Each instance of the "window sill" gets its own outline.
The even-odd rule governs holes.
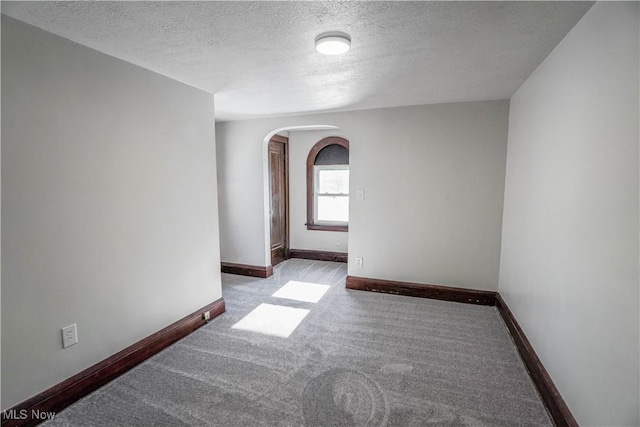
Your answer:
[[[307,230],[331,231],[344,232],[348,232],[348,225],[332,225],[310,224],[306,224]]]

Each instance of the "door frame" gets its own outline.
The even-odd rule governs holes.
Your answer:
[[[285,191],[284,202],[285,203],[284,210],[284,230],[285,234],[284,245],[284,257],[283,261],[290,258],[290,230],[289,193],[289,138],[277,134],[273,134],[267,143],[274,142],[283,144],[284,148],[284,187]],[[269,233],[269,249],[270,265],[274,266],[273,262],[271,248],[271,233]],[[269,182],[270,186],[271,181],[271,173],[270,162],[269,165],[268,170]],[[271,208],[271,188],[269,187],[269,205]]]

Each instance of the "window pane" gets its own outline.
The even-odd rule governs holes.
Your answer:
[[[318,196],[317,201],[317,221],[333,221],[348,222],[349,214],[349,198],[345,196]]]
[[[319,193],[348,194],[349,192],[349,170],[318,170],[319,188]]]

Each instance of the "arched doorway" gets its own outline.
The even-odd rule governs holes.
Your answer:
[[[346,262],[347,257],[348,239],[346,224],[331,224],[326,229],[309,227],[308,214],[308,194],[309,182],[307,178],[308,156],[316,143],[329,137],[347,141],[346,136],[342,130],[334,126],[294,126],[275,129],[264,138],[265,226],[265,249],[273,266],[290,257],[297,258],[316,257],[310,259],[322,259]],[[348,192],[334,196],[346,200],[348,210]],[[326,204],[329,195],[325,195],[321,202]],[[329,168],[323,165],[323,169]]]

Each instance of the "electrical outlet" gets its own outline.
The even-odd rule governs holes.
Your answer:
[[[203,320],[207,321],[207,323],[210,319],[210,313],[209,311],[205,311],[203,314]]]
[[[336,246],[340,246],[341,245],[341,241],[342,240],[338,239],[336,241]]]
[[[66,327],[62,328],[62,342],[63,348],[66,348],[73,345],[78,344],[77,326],[75,323]]]
[[[357,257],[356,260],[356,264],[358,268],[363,268],[363,258],[361,257]]]

